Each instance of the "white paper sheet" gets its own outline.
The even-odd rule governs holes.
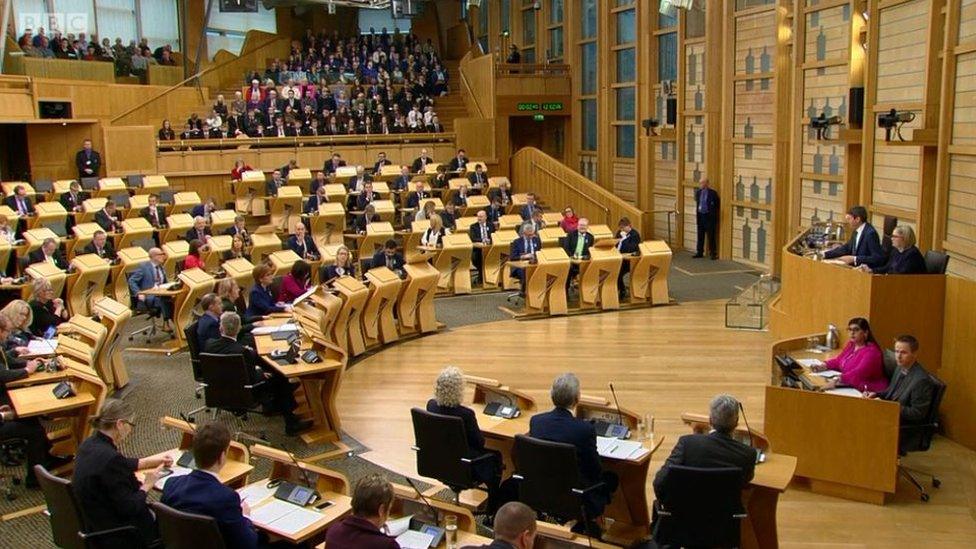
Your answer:
[[[279,519],[299,508],[290,503],[276,499],[272,499],[265,504],[257,508],[252,510],[250,518],[256,524],[268,526]]]
[[[252,335],[268,335],[279,332],[298,331],[298,325],[289,322],[281,325],[273,326],[265,326],[255,327],[252,331]]]
[[[58,343],[58,339],[33,339],[28,342],[28,354],[33,355],[55,354]]]
[[[294,534],[323,519],[323,515],[315,511],[302,508],[292,505],[294,509],[284,516],[274,521],[271,525],[275,530],[288,534]]]
[[[395,538],[401,549],[428,549],[433,541],[433,536],[412,530],[408,530]]]
[[[239,490],[238,491],[242,501],[246,501],[249,505],[253,505],[258,502],[273,494],[276,488],[267,488],[267,480],[262,480],[244,487]]]
[[[387,520],[385,526],[387,535],[394,537],[398,536],[409,529],[410,521],[413,515],[409,515],[401,518]]]
[[[831,389],[823,392],[830,394],[845,396],[854,397],[863,397],[862,393],[858,390],[850,387],[842,388]]]
[[[822,364],[822,362],[818,359],[812,358],[800,358],[795,361],[805,367],[810,367]]]
[[[601,437],[597,436],[597,449],[600,456],[605,457],[610,457],[618,459],[628,459],[632,456],[637,456],[642,449],[641,443],[637,441],[629,441],[606,437]]]
[[[172,473],[162,478],[158,479],[154,485],[155,488],[159,490],[163,490],[165,484],[170,478],[187,475],[191,473],[192,469],[182,467],[178,466],[174,464],[171,468]]]

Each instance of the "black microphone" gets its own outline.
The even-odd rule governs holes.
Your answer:
[[[614,400],[615,405],[618,418],[618,425],[625,426],[620,409],[619,402],[616,395],[612,382],[608,382],[608,385]],[[624,438],[626,438],[626,434],[629,433],[629,429],[626,429]]]
[[[295,456],[294,453],[285,451],[285,452],[301,474],[307,488],[313,491],[314,495],[314,500],[318,500],[320,496],[315,485],[313,485],[309,476],[308,473]]]
[[[756,462],[760,463],[765,460],[763,454],[760,449],[756,448],[752,432],[747,420],[742,403],[738,402],[739,409],[746,427],[747,431],[749,435],[750,446],[756,451]]]
[[[404,477],[405,479],[415,491],[431,515],[430,519],[436,524],[439,524],[439,516],[438,512],[424,495],[414,481],[408,477]]]

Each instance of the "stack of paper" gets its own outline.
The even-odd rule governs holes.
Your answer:
[[[252,331],[252,335],[269,335],[277,332],[298,331],[298,325],[289,322],[281,325],[273,326],[265,326],[255,327]]]
[[[278,499],[273,499],[253,510],[250,517],[251,521],[257,525],[286,534],[294,534],[323,519],[323,515],[315,511],[306,509]]]
[[[385,524],[385,533],[390,536],[396,537],[403,533],[409,529],[411,518],[412,520],[413,514],[395,519],[389,519]]]
[[[155,488],[159,490],[163,490],[165,484],[170,478],[187,475],[191,473],[192,469],[181,467],[174,464],[170,468],[172,471],[172,473],[162,478],[158,479],[154,485]]]
[[[262,479],[261,481],[255,482],[238,490],[239,495],[242,501],[247,503],[252,506],[261,501],[275,492],[275,488],[267,488],[268,481]]]
[[[396,540],[401,549],[428,549],[431,545],[434,539],[432,535],[412,530],[408,530],[396,537]]]
[[[796,362],[805,367],[811,367],[823,364],[819,359],[809,358],[801,358],[796,360]]]
[[[863,397],[862,393],[858,390],[850,387],[843,388],[837,388],[824,391],[825,393],[844,396],[855,397]]]
[[[606,437],[597,436],[597,449],[600,456],[621,459],[638,459],[642,454],[644,449],[641,443],[637,441],[629,441]]]
[[[58,339],[33,339],[28,342],[28,354],[33,355],[38,355],[55,354],[58,343]]]

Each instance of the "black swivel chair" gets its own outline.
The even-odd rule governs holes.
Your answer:
[[[671,545],[681,547],[738,547],[740,543],[740,532],[741,520],[746,517],[741,501],[742,481],[742,469],[735,467],[713,468],[702,468],[674,465],[669,467],[662,493],[666,496],[654,503],[653,540],[660,545]]]
[[[493,458],[492,454],[486,453],[474,458],[469,457],[472,453],[469,447],[462,418],[434,413],[418,408],[411,408],[411,414],[415,437],[415,444],[412,448],[416,452],[418,473],[423,476],[433,478],[447,486],[454,495],[454,502],[458,504],[461,491],[475,488],[481,484],[473,475],[473,469],[476,463]]]
[[[226,545],[215,519],[212,517],[179,511],[159,502],[149,502],[149,506],[156,516],[163,544],[168,549],[196,549],[200,547],[206,547],[210,549],[224,549]]]
[[[923,423],[910,425],[901,425],[900,434],[899,454],[903,455],[909,452],[924,452],[929,449],[933,437],[940,427],[939,418],[939,409],[947,388],[946,384],[934,375],[929,374],[930,382],[934,387],[931,405]],[[933,474],[904,466],[899,459],[898,472],[914,485],[919,493],[921,501],[925,502],[929,501],[930,496],[915,475],[931,477],[933,488],[939,488],[942,482]]]
[[[886,379],[890,382],[893,378],[898,367],[894,352],[892,349],[883,349],[883,372]]]
[[[262,380],[253,383],[251,368],[242,355],[224,355],[199,352],[201,372],[204,386],[204,396],[206,409],[212,410],[212,419],[216,420],[218,414],[222,411],[231,413],[240,428],[247,419],[247,414],[256,410],[259,405],[259,392],[266,383]],[[248,434],[239,429],[235,436],[250,439],[257,442],[267,443],[267,436],[262,432],[256,437]]]
[[[516,461],[516,471],[512,476],[518,483],[519,500],[539,512],[561,523],[574,519],[581,518],[588,523],[597,518],[588,516],[584,501],[587,495],[604,487],[604,482],[599,482],[589,486],[584,486],[579,474],[576,449],[573,445],[537,439],[524,435],[516,435],[514,450]]]
[[[123,540],[129,543],[134,548],[143,546],[140,535],[134,526],[127,526],[98,531],[92,531],[86,523],[79,503],[73,492],[71,482],[51,474],[42,465],[35,465],[34,470],[45,499],[50,520],[53,543],[64,549],[94,549],[98,547],[98,542],[109,539],[118,541]]]
[[[927,274],[945,274],[947,267],[949,257],[946,253],[933,250],[926,251],[924,258]]]
[[[196,382],[195,393],[195,397],[199,399],[202,395],[205,387],[203,379],[199,356],[200,348],[197,336],[198,321],[196,319],[183,329],[183,330],[190,358],[191,368],[194,380]],[[200,407],[182,416],[184,420],[205,409],[205,407]]]
[[[140,301],[136,295],[130,295],[130,306],[134,314],[144,316],[150,321],[148,325],[130,333],[128,339],[131,343],[138,334],[144,337],[146,344],[149,344],[158,333],[160,328],[157,324],[157,320],[162,320],[162,308],[149,306],[146,301]]]

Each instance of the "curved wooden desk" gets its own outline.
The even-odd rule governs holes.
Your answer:
[[[142,248],[134,247],[118,250],[118,262],[110,267],[111,277],[110,295],[116,301],[122,304],[130,304],[132,301],[128,284],[128,275],[141,264],[149,261],[148,252]]]
[[[590,250],[590,259],[578,262],[580,266],[579,281],[580,309],[589,309],[599,307],[605,310],[619,309],[619,297],[617,289],[617,280],[622,264],[622,256],[616,248],[601,248],[593,246]]]
[[[356,278],[348,276],[338,277],[333,282],[333,288],[342,299],[343,304],[333,325],[334,338],[347,352],[351,356],[357,356],[365,351],[366,345],[363,337],[362,322],[362,316],[369,292],[366,286]]]
[[[433,260],[433,264],[440,274],[438,285],[438,289],[450,292],[456,295],[471,294],[471,275],[470,277],[472,244],[467,232],[447,235],[442,239],[442,247],[437,250]]]
[[[662,305],[670,303],[670,298],[668,280],[672,255],[671,249],[665,241],[644,241],[639,246],[640,256],[630,256],[626,258],[631,264],[630,275],[631,297],[634,302],[650,302],[654,305]]]
[[[319,248],[332,244],[342,244],[344,241],[343,235],[345,224],[345,209],[342,203],[328,202],[320,205],[319,206],[317,215],[306,216],[310,226],[310,233]]]
[[[400,322],[400,336],[411,334],[432,332],[438,329],[433,302],[437,289],[440,274],[434,267],[425,261],[404,264],[406,276],[397,302],[397,316]]]
[[[105,364],[104,369],[111,372],[112,385],[115,390],[125,387],[129,381],[129,377],[120,345],[127,324],[132,315],[132,310],[118,301],[104,297],[94,303],[93,312],[98,315],[102,323],[107,329],[106,340],[102,348],[102,352],[96,359]]]
[[[531,263],[525,266],[526,272],[526,287],[525,314],[536,314],[564,315],[568,313],[565,285],[570,268],[570,259],[562,248],[553,248],[536,251],[536,263]]]
[[[402,281],[393,271],[386,267],[374,267],[365,274],[368,281],[369,295],[362,315],[363,333],[367,348],[390,343],[396,341],[399,337],[393,312],[395,303],[400,291]]]
[[[107,283],[110,267],[110,263],[96,254],[87,254],[77,256],[72,260],[70,265],[75,271],[67,276],[67,305],[71,315],[81,315],[90,316],[92,312],[92,304],[104,296],[103,291]]]

